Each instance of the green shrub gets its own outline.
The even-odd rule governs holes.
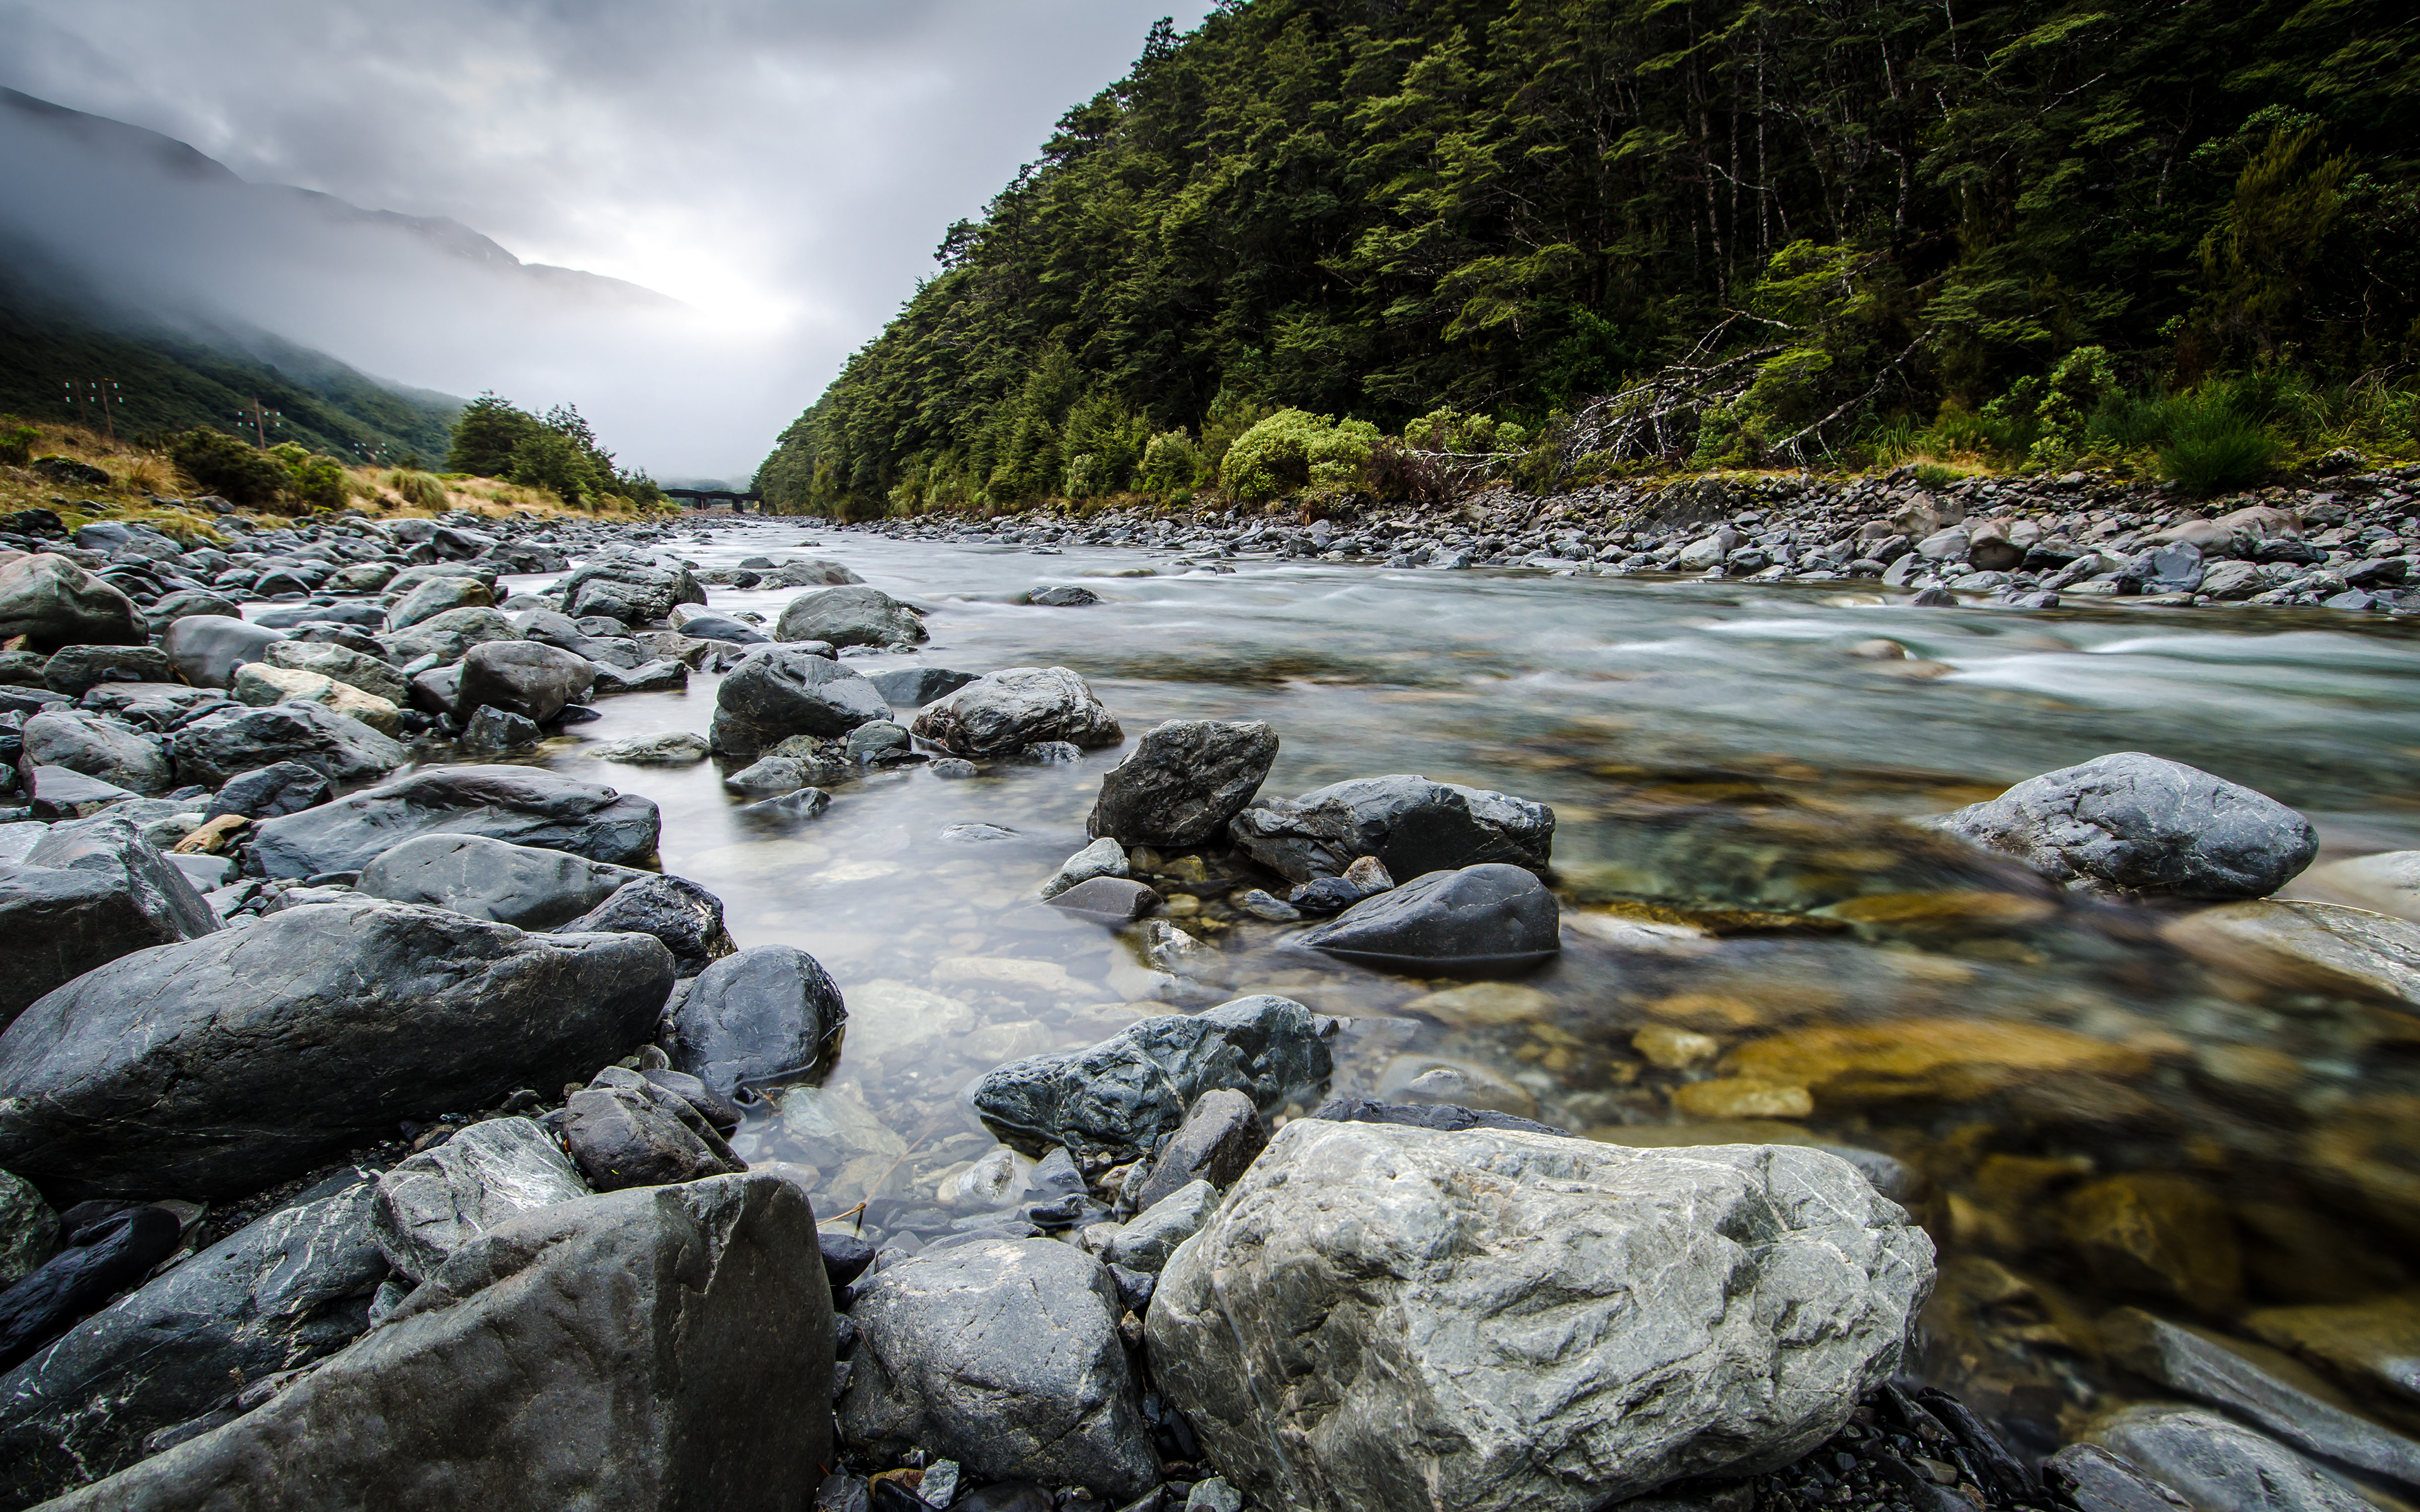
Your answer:
[[[1438,409],[1408,424],[1403,434],[1404,442],[1416,450],[1470,455],[1516,453],[1524,449],[1529,439],[1523,426],[1482,415],[1466,414],[1448,409]]]
[[[172,439],[169,448],[170,457],[177,467],[202,487],[239,504],[268,504],[279,500],[293,486],[293,473],[273,455],[259,450],[232,436],[203,425]]]
[[[1189,490],[1199,479],[1201,455],[1187,432],[1182,428],[1154,435],[1145,446],[1137,479],[1139,486],[1148,491],[1173,492]]]
[[[342,507],[348,493],[346,470],[330,457],[306,455],[303,459],[288,466],[294,479],[294,492],[308,505],[317,509],[333,510]]]
[[[1936,463],[1919,463],[1910,470],[1914,481],[1927,489],[1937,490],[1945,489],[1958,482],[1962,476],[1955,469]]]
[[[2258,420],[2238,406],[2237,395],[2225,384],[2210,384],[2168,402],[2167,440],[2155,454],[2162,474],[2196,495],[2206,496],[2248,486],[2263,478],[2277,460],[2280,446]]]
[[[1313,415],[1298,409],[1284,409],[1259,422],[1237,438],[1222,460],[1220,477],[1225,490],[1246,501],[1262,501],[1304,488],[1341,489],[1359,486],[1381,433],[1370,423]]]
[[[1085,452],[1070,457],[1065,466],[1061,490],[1063,497],[1074,500],[1091,499],[1110,492],[1113,485],[1108,459],[1096,453]]]
[[[440,479],[424,471],[396,470],[388,472],[382,481],[411,506],[442,510],[447,504],[446,490]]]
[[[0,429],[0,465],[25,467],[32,459],[32,448],[40,439],[40,432],[34,426],[18,425]]]

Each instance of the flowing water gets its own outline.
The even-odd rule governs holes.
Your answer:
[[[871,1196],[894,1225],[932,1224],[935,1184],[994,1147],[962,1099],[969,1081],[1006,1058],[1094,1042],[1139,1015],[1267,990],[1343,1017],[1336,1088],[1402,1101],[1418,1076],[1465,1101],[1635,1145],[1776,1138],[1891,1155],[1946,1260],[1921,1366],[2042,1449],[2107,1400],[2091,1319],[2119,1300],[2243,1334],[2278,1305],[2370,1302],[2412,1285],[2409,1237],[2420,1231],[2420,1023],[2381,1006],[2272,990],[2197,963],[2163,941],[2167,915],[2079,902],[1902,823],[1994,795],[2014,780],[2117,749],[2149,750],[2261,789],[2311,816],[2331,857],[2420,845],[2420,648],[2406,626],[2255,611],[2086,609],[2046,614],[1929,609],[1826,588],[1426,571],[1243,559],[1216,573],[1139,552],[910,543],[767,525],[674,548],[708,569],[757,553],[825,555],[929,610],[930,645],[850,666],[1073,667],[1136,735],[1170,717],[1266,719],[1281,736],[1270,794],[1394,771],[1509,792],[1552,805],[1566,948],[1559,961],[1514,983],[1430,982],[1327,962],[1231,906],[1230,894],[1277,880],[1217,853],[1156,877],[1201,949],[1159,973],[1138,939],[1035,904],[1032,889],[1085,841],[1084,816],[1117,749],[951,781],[916,767],[840,783],[823,818],[770,833],[739,819],[721,766],[615,766],[587,754],[611,738],[708,726],[715,686],[615,699],[539,758],[560,772],[648,795],[663,810],[662,865],[718,892],[740,944],[792,943],[821,960],[848,997],[847,1038],[827,1080],[742,1134],[750,1153],[815,1165],[828,1213]],[[1016,605],[1029,588],[1081,579],[1105,600],[1081,609]],[[797,593],[713,590],[716,609],[774,615]],[[1910,656],[1867,660],[1849,648],[1885,637]]]

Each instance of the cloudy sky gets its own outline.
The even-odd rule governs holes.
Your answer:
[[[1189,29],[1209,7],[1198,0],[418,0],[408,6],[353,0],[0,0],[0,85],[184,140],[255,182],[298,184],[369,208],[459,220],[523,258],[627,278],[677,298],[699,312],[679,341],[567,341],[492,318],[413,341],[397,332],[410,299],[375,289],[287,313],[256,305],[232,311],[386,377],[462,394],[491,386],[530,406],[579,402],[613,445],[662,476],[746,474],[783,426],[934,268],[929,255],[950,220],[972,214],[1036,150],[1060,113],[1124,74],[1159,14]]]

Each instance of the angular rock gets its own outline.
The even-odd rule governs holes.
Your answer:
[[[17,866],[0,866],[0,1025],[5,1025],[45,994],[109,962],[150,947],[191,940],[216,931],[219,922],[189,881],[128,819],[105,814],[71,826],[61,825],[38,840]]]
[[[134,1283],[174,1249],[182,1228],[176,1215],[162,1208],[141,1205],[70,1232],[65,1248],[0,1296],[0,1370],[12,1371],[35,1352]]]
[[[57,1251],[62,1235],[61,1220],[31,1183],[13,1174],[0,1170],[0,1288],[13,1286],[47,1260]]]
[[[2165,923],[2161,937],[2184,952],[2219,968],[2225,975],[2287,990],[2386,1002],[2420,1010],[2420,925],[2364,909],[2327,903],[2258,900],[2207,908]]]
[[[1039,889],[1038,896],[1046,900],[1053,899],[1084,883],[1100,878],[1127,878],[1131,868],[1125,847],[1113,839],[1105,836],[1096,840],[1070,857]]]
[[[557,1086],[625,1053],[650,1034],[673,981],[670,954],[654,939],[633,934],[535,934],[435,909],[366,901],[290,907],[246,927],[139,952],[91,971],[38,1000],[0,1035],[0,1165],[30,1179],[55,1201],[172,1191],[209,1198],[250,1193],[299,1174],[407,1119],[485,1105],[519,1086]]]
[[[739,644],[764,643],[769,639],[746,623],[729,616],[702,609],[676,609],[672,617],[675,627],[683,634],[693,638]]]
[[[1431,781],[1417,775],[1348,779],[1287,800],[1273,800],[1242,810],[1229,827],[1234,842],[1258,861],[1297,884],[1342,873],[1357,858],[1374,856],[1393,877],[1407,877],[1497,861],[1543,872],[1549,862],[1555,820],[1552,809],[1507,795]]]
[[[238,702],[257,708],[288,702],[316,703],[393,737],[400,731],[400,709],[391,702],[318,673],[256,663],[238,667],[230,681],[230,690]]]
[[[1142,1211],[1113,1236],[1100,1254],[1106,1263],[1148,1274],[1158,1274],[1178,1245],[1200,1231],[1218,1206],[1218,1192],[1209,1181],[1197,1180],[1164,1196]]]
[[[535,748],[544,737],[544,733],[533,720],[483,704],[471,713],[455,743],[458,751],[466,755],[489,755]]]
[[[776,635],[783,641],[823,640],[835,647],[908,645],[928,640],[921,613],[876,589],[860,584],[829,588],[800,595],[785,606],[777,623]]]
[[[978,674],[939,668],[920,666],[888,670],[871,674],[869,679],[888,702],[895,706],[911,708],[920,707],[976,681]]]
[[[2370,1505],[2347,1486],[2324,1474],[2288,1448],[2218,1413],[2196,1409],[2152,1406],[2126,1409],[2096,1432],[2101,1443],[2204,1512],[2362,1512]]]
[[[227,687],[235,668],[246,662],[265,659],[267,646],[289,639],[286,632],[250,624],[237,618],[202,615],[179,618],[168,626],[163,637],[162,649],[173,660],[187,682],[201,687],[224,688]]]
[[[374,1245],[401,1276],[415,1284],[432,1275],[442,1262],[484,1233],[524,1213],[590,1195],[579,1171],[551,1137],[526,1118],[502,1118],[467,1125],[438,1146],[411,1156],[376,1178],[370,1217]]]
[[[887,1454],[916,1446],[954,1459],[980,1480],[1029,1480],[1083,1487],[1117,1506],[1140,1495],[1157,1481],[1157,1466],[1117,1324],[1122,1305],[1107,1270],[1072,1246],[1043,1239],[978,1241],[888,1265],[861,1285],[850,1314],[861,1336],[838,1412],[841,1435],[852,1445]]]
[[[1133,1207],[1143,1211],[1193,1182],[1205,1180],[1221,1191],[1233,1185],[1267,1144],[1268,1133],[1252,1100],[1239,1091],[1222,1088],[1206,1092],[1197,1099],[1133,1193]]]
[[[960,756],[1007,755],[1037,743],[1064,742],[1085,749],[1114,745],[1124,738],[1120,725],[1079,676],[1065,667],[1035,668],[1010,668],[986,674],[922,710],[913,723],[914,733]]]
[[[464,717],[483,704],[543,726],[559,716],[566,705],[585,699],[595,680],[595,669],[585,658],[557,648],[528,641],[493,641],[473,647],[463,659],[456,712]]]
[[[551,930],[586,913],[622,887],[649,874],[633,869],[593,861],[567,852],[514,844],[472,834],[432,834],[416,837],[379,854],[361,869],[357,890],[371,896],[442,908],[475,918],[489,919],[528,930]]]
[[[205,820],[231,813],[260,821],[296,812],[328,802],[334,795],[334,788],[323,774],[299,762],[282,762],[242,773],[225,781],[203,810]]]
[[[32,814],[39,818],[71,818],[90,816],[108,807],[137,796],[127,790],[62,766],[27,764],[18,768]]]
[[[2318,850],[2317,836],[2304,816],[2270,798],[2184,764],[2137,752],[2119,752],[2020,782],[1996,798],[1935,820],[1938,826],[1989,849],[2014,856],[2071,889],[2230,899],[2266,896],[2304,870]]]
[[[773,945],[752,948],[721,959],[704,969],[673,1013],[674,1064],[725,1097],[742,1086],[756,1088],[777,1085],[813,1069],[834,1044],[847,1014],[842,994],[814,958],[790,946]]]
[[[890,707],[870,682],[830,658],[790,646],[777,644],[752,649],[727,673],[720,687],[710,738],[714,749],[731,755],[752,755],[799,734],[828,738],[842,736],[860,725],[889,717]]]
[[[505,1223],[457,1254],[373,1333],[253,1412],[61,1500],[61,1512],[142,1506],[158,1512],[353,1506],[442,1512],[471,1507],[706,1508],[771,1512],[800,1507],[832,1456],[830,1410],[833,1321],[810,1206],[793,1177],[775,1168],[564,1203]]]
[[[385,625],[389,630],[402,630],[459,608],[490,606],[494,601],[489,585],[473,578],[447,576],[428,578],[410,586],[386,612]]]
[[[229,705],[232,701],[216,689],[192,687],[180,683],[102,683],[86,691],[77,702],[85,710],[114,717],[143,730],[167,732],[198,715]]]
[[[2068,1445],[2044,1460],[2043,1479],[2056,1495],[2078,1512],[2191,1512],[2191,1505],[2174,1491],[2148,1475],[2123,1458],[2100,1445],[2081,1443]]]
[[[0,1504],[21,1507],[116,1472],[143,1458],[147,1436],[201,1416],[229,1394],[231,1385],[309,1365],[365,1333],[370,1295],[388,1271],[369,1222],[377,1188],[365,1171],[349,1170],[240,1229],[81,1323],[0,1381]]]
[[[1048,898],[1049,905],[1109,924],[1123,924],[1146,916],[1163,902],[1154,889],[1130,878],[1097,876],[1077,884]]]
[[[76,698],[104,682],[143,683],[173,683],[177,676],[175,665],[163,652],[148,645],[66,645],[49,658],[43,669],[43,683],[52,689]]]
[[[978,1081],[970,1093],[976,1110],[1005,1142],[1036,1155],[1057,1145],[1083,1153],[1105,1150],[1122,1159],[1140,1158],[1161,1135],[1177,1128],[1196,1098],[1218,1088],[1243,1092],[1264,1113],[1277,1111],[1295,1093],[1326,1082],[1333,1068],[1329,1050],[1310,1010],[1286,998],[1264,995],[1238,999],[1195,1015],[1164,1015],[1139,1021],[1109,1040],[1079,1052],[1031,1057],[995,1069]]]
[[[1791,1462],[1832,1434],[1899,1364],[1906,1329],[1931,1287],[1931,1242],[1849,1164],[1813,1149],[1744,1146],[1643,1150],[1508,1131],[1445,1132],[1301,1119],[1282,1129],[1208,1224],[1163,1271],[1145,1324],[1155,1379],[1226,1477],[1259,1504],[1324,1509],[1413,1505],[1587,1512],[1686,1475],[1745,1475]]]
[[[124,593],[59,554],[39,553],[0,563],[0,642],[24,636],[32,648],[47,652],[76,644],[143,644],[147,633],[141,615]]]
[[[1146,845],[1163,849],[1189,849],[1216,841],[1258,792],[1280,749],[1275,731],[1262,721],[1170,720],[1146,733],[1123,762],[1104,777],[1099,797],[1087,822],[1088,835],[1114,838],[1126,846]]]
[[[679,603],[705,604],[706,592],[685,569],[668,569],[634,557],[613,557],[593,562],[570,575],[563,583],[566,611],[574,620],[603,616],[633,626],[665,619]]]
[[[251,862],[265,877],[279,878],[361,870],[374,856],[417,834],[461,833],[562,851],[621,866],[644,862],[655,855],[660,822],[656,805],[643,797],[521,765],[468,765],[420,770],[326,805],[266,821],[257,828]]]
[[[51,709],[26,718],[21,736],[24,765],[63,767],[137,794],[157,794],[171,786],[169,761],[159,741],[99,715],[76,709]]]
[[[169,740],[178,779],[215,788],[240,774],[283,762],[294,762],[319,772],[337,787],[354,786],[381,778],[411,759],[408,748],[364,723],[314,702],[285,702],[260,708],[228,708],[183,726]]]
[[[818,817],[829,809],[832,798],[830,793],[814,787],[799,787],[780,795],[742,806],[737,811],[740,816],[755,823],[788,825],[805,822]]]
[[[732,954],[737,948],[725,926],[722,903],[717,896],[693,882],[671,875],[645,875],[628,884],[582,916],[562,926],[560,933],[632,933],[649,935],[662,943],[674,957],[675,976],[681,979],[695,977],[713,962]]]
[[[636,1186],[677,1184],[747,1169],[747,1165],[689,1101],[622,1068],[607,1068],[594,1082],[566,1101],[564,1136],[571,1157],[589,1184],[599,1191],[615,1191]]]
[[[1505,975],[1528,970],[1559,951],[1559,914],[1557,900],[1533,873],[1518,866],[1492,863],[1454,871],[1431,872],[1353,905],[1331,920],[1299,936],[1297,943],[1346,960],[1437,975]]]

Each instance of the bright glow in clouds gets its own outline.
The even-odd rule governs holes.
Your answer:
[[[0,129],[0,231],[35,244],[113,298],[257,325],[387,379],[467,395],[489,387],[531,408],[576,402],[625,460],[666,476],[745,477],[781,431],[935,267],[929,255],[951,220],[972,215],[1039,148],[1058,116],[1123,75],[1158,14],[1189,28],[1209,7],[1142,0],[423,0],[402,7],[361,0],[0,0],[0,85],[185,141],[254,184],[300,185],[369,209],[459,221],[527,262],[575,268],[644,285],[690,308],[643,308],[473,264],[390,228],[342,223],[283,197],[171,178],[121,147],[67,149],[20,122]]]

